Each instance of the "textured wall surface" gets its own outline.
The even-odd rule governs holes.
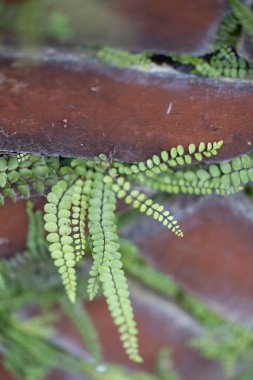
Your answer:
[[[52,2],[48,8],[49,12],[54,10],[64,13],[71,31],[68,44],[83,46],[93,44],[107,44],[126,49],[168,53],[170,52],[197,54],[205,53],[208,49],[215,36],[220,21],[227,9],[226,0],[196,0],[191,3],[187,0],[180,0],[180,7],[177,0],[157,0],[154,7],[153,0],[109,0],[105,1],[95,0],[73,0],[71,1]],[[21,45],[31,42],[31,38],[24,32],[25,28],[15,32],[15,24],[12,29],[7,31],[8,40],[12,39]],[[44,12],[47,7],[42,1],[37,10],[41,17],[45,16]],[[36,10],[30,14],[28,19],[32,26],[37,14]],[[46,36],[39,39],[38,44],[48,44]],[[21,8],[17,12],[18,16],[24,17],[24,13]],[[25,3],[26,1],[16,1],[10,0],[9,3]],[[6,35],[6,30],[0,28],[0,34]]]
[[[113,157],[127,161],[143,160],[154,154],[178,144],[187,145],[192,142],[225,140],[224,147],[218,156],[221,160],[235,156],[251,149],[253,142],[253,109],[252,105],[253,89],[251,82],[237,80],[214,80],[163,71],[148,73],[111,67],[86,58],[52,52],[40,57],[37,61],[29,55],[22,61],[23,54],[14,60],[0,60],[0,110],[1,114],[0,135],[0,149],[12,151],[28,151],[67,156],[92,156],[101,152],[108,153]]]
[[[49,41],[44,40],[45,48],[40,47],[35,51],[2,47],[0,54],[0,150],[38,153],[67,156],[91,156],[103,152],[115,158],[127,161],[143,160],[154,154],[178,144],[186,146],[191,142],[212,141],[223,139],[225,143],[216,160],[224,160],[251,150],[253,142],[253,90],[252,81],[224,79],[207,79],[177,72],[157,66],[148,71],[120,69],[79,53],[73,49],[47,48]],[[229,198],[174,197],[167,202],[179,220],[184,231],[184,239],[178,239],[154,221],[143,217],[134,225],[127,228],[124,233],[138,245],[142,254],[156,267],[173,277],[187,292],[197,296],[226,318],[253,327],[253,269],[253,203],[242,194]],[[104,2],[104,7],[96,17],[97,1],[89,0],[83,16],[92,21],[93,32],[84,24],[76,32],[72,42],[81,46],[93,42],[141,51],[145,50],[166,55],[172,52],[198,54],[205,53],[213,40],[219,23],[227,8],[225,0],[180,0],[157,0],[155,4],[150,0],[111,0]],[[202,335],[204,327],[177,304],[130,280],[132,298],[140,333],[140,348],[145,360],[141,368],[153,370],[157,351],[165,345],[171,345],[176,368],[185,380],[225,380],[219,364],[205,359],[195,350],[188,348],[186,343],[189,338]],[[27,225],[24,200],[20,200],[15,204],[9,201],[0,210],[0,257],[9,257],[25,249]],[[100,334],[106,359],[136,368],[134,364],[128,361],[122,349],[117,333],[103,299],[98,299],[86,305]],[[75,330],[66,317],[62,316],[60,324],[63,339],[80,348],[81,342]],[[245,57],[253,59],[252,43],[243,35],[238,48]],[[74,380],[72,376],[56,372],[46,380]],[[13,380],[6,371],[0,368],[0,379]],[[45,200],[37,198],[36,203],[41,208]],[[14,35],[8,35],[8,41],[18,41]],[[2,37],[6,37],[6,31],[0,31]]]

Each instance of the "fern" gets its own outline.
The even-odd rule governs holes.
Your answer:
[[[234,375],[238,364],[243,368],[247,368],[243,371],[247,377],[248,373],[248,367],[251,367],[252,362],[253,340],[253,334],[251,330],[238,324],[234,324],[225,320],[213,311],[201,301],[185,292],[182,288],[166,275],[154,268],[140,255],[136,246],[126,240],[121,240],[121,247],[125,269],[130,275],[139,281],[167,297],[171,298],[177,302],[180,306],[208,328],[202,336],[190,340],[189,345],[200,350],[206,358],[220,361],[223,365],[228,376]],[[167,350],[160,352],[160,370],[158,371],[162,377],[169,371],[162,370],[161,366],[163,362],[163,358]],[[167,359],[164,364],[168,364]]]
[[[223,45],[217,50],[211,54],[211,58],[208,59],[204,57],[181,56],[177,55],[172,56],[173,61],[187,65],[191,65],[193,74],[210,77],[225,77],[245,79],[253,79],[253,64],[248,62],[244,59],[239,57],[235,52],[230,46]]]
[[[218,360],[222,363],[228,376],[233,376],[236,372],[236,368],[238,363],[242,364],[245,357],[247,357],[248,352],[252,352],[253,346],[253,332],[242,326],[226,322],[228,323],[222,324],[218,327],[207,332],[202,337],[191,339],[190,346],[199,349],[206,358]]]
[[[74,184],[72,183],[69,184],[65,181],[61,180],[54,186],[48,196],[48,202],[45,207],[45,230],[49,232],[47,239],[50,244],[49,247],[50,252],[55,264],[59,269],[59,273],[60,273],[68,295],[71,301],[74,302],[76,293],[76,276],[74,267],[76,262],[74,253],[72,231],[71,226],[71,216],[70,209],[73,204]]]
[[[176,236],[183,237],[183,233],[180,228],[177,222],[168,210],[164,211],[164,206],[153,202],[152,199],[148,198],[142,193],[135,189],[131,190],[131,186],[129,182],[125,181],[123,177],[119,177],[116,184],[113,185],[113,189],[116,193],[119,199],[123,198],[127,204],[132,204],[133,207],[138,209],[142,212],[146,213],[146,215],[151,216],[156,220],[160,222],[174,233]]]
[[[181,379],[178,374],[174,371],[172,362],[171,357],[171,351],[166,347],[165,347],[159,351],[156,362],[156,371],[158,375],[160,380],[179,380]]]
[[[196,145],[191,143],[186,149],[180,145],[151,158],[144,163],[130,164],[111,162],[102,154],[92,160],[80,159],[57,160],[45,157],[35,157],[28,155],[25,159],[19,160],[14,157],[4,157],[3,173],[7,175],[14,170],[20,171],[26,165],[31,169],[30,176],[22,177],[25,187],[32,188],[35,177],[34,168],[38,180],[38,170],[46,167],[45,185],[52,188],[47,197],[44,216],[48,245],[44,243],[40,211],[32,212],[32,206],[29,202],[27,210],[31,223],[28,233],[28,252],[24,257],[24,266],[17,256],[13,262],[19,270],[38,259],[38,251],[44,254],[48,247],[55,264],[61,276],[69,298],[73,302],[75,298],[79,262],[90,244],[93,262],[90,271],[87,290],[90,298],[94,298],[100,286],[105,297],[111,314],[118,329],[122,343],[130,359],[139,362],[141,358],[138,351],[137,330],[129,295],[128,285],[122,267],[121,251],[123,255],[123,262],[127,272],[158,291],[179,301],[183,307],[207,326],[215,327],[224,322],[198,300],[185,294],[182,289],[171,280],[144,262],[135,251],[128,250],[128,255],[124,254],[124,247],[118,238],[115,214],[117,198],[123,199],[134,208],[153,217],[179,236],[183,234],[178,224],[170,212],[138,189],[138,184],[171,193],[212,194],[210,193],[227,194],[239,191],[249,182],[253,180],[253,163],[251,155],[243,155],[227,162],[216,164],[202,164],[203,159],[215,156],[223,142],[203,143]],[[71,307],[67,306],[68,312],[76,325],[83,334],[86,344],[93,356],[99,358],[100,354],[93,335],[90,339],[84,332],[85,326],[90,326],[90,321],[82,307],[78,304]],[[32,298],[37,287],[42,286],[42,281],[34,278],[34,291],[26,289],[25,299],[16,295],[10,303],[8,296],[4,296],[5,301],[4,310],[10,310],[13,304],[17,306]],[[51,285],[59,299],[59,282],[55,278],[52,283],[48,276],[44,289]],[[17,184],[6,181],[1,188],[4,195],[6,188],[12,188],[16,194]],[[41,369],[29,365],[30,370],[38,377]],[[28,328],[32,332],[37,323],[35,319]],[[15,337],[15,344],[20,346],[22,342]],[[44,303],[42,295],[38,294],[38,301]],[[22,281],[16,273],[16,278],[21,286]],[[186,164],[196,164],[189,169]],[[2,267],[11,269],[11,264]],[[26,345],[21,348],[26,351]]]
[[[150,55],[147,53],[131,53],[127,51],[121,50],[106,46],[98,51],[97,53],[97,57],[102,60],[104,61],[120,67],[126,67],[135,66],[143,68],[147,68],[150,66],[151,62],[149,58]]]
[[[98,288],[98,280],[102,283],[104,294],[110,311],[115,323],[118,327],[123,345],[130,358],[135,361],[141,361],[138,350],[136,335],[137,334],[136,325],[133,318],[133,313],[129,298],[129,292],[124,273],[121,269],[122,265],[119,251],[118,236],[116,233],[116,225],[113,212],[115,211],[116,198],[110,183],[104,183],[102,173],[96,173],[94,175],[88,212],[89,222],[89,230],[91,235],[93,256],[94,262],[90,272],[90,277],[88,291],[90,298],[93,298]]]
[[[61,301],[61,305],[66,314],[68,315],[74,324],[82,339],[85,347],[90,353],[96,362],[101,362],[102,358],[101,349],[98,336],[94,326],[86,310],[84,305],[79,300],[73,305],[70,304],[69,301],[62,297]]]
[[[163,175],[159,175],[155,177],[146,179],[137,175],[134,179],[140,184],[145,184],[154,189],[170,193],[206,194],[210,194],[214,193],[226,195],[232,194],[239,191],[249,182],[253,180],[253,161],[250,155],[243,155],[230,161],[219,164],[211,164],[206,167],[204,166],[191,169],[183,169],[177,172],[171,171]]]
[[[184,148],[181,144],[176,147],[172,147],[169,151],[162,151],[160,156],[154,155],[144,163],[135,164],[129,165],[116,162],[114,165],[117,169],[120,174],[124,174],[128,175],[141,173],[149,177],[159,174],[166,171],[170,168],[172,168],[184,165],[188,165],[192,163],[193,159],[196,161],[202,161],[204,157],[208,158],[217,155],[217,151],[222,147],[223,141],[214,142],[206,144],[202,142],[197,146],[194,144],[190,144],[186,150]]]
[[[4,156],[0,157],[0,204],[4,204],[4,198],[9,197],[14,200],[20,194],[26,198],[30,198],[30,191],[33,189],[40,194],[43,194],[45,190],[45,184],[49,186],[55,183],[56,171],[59,167],[59,158],[43,158],[39,156],[30,154],[24,158],[23,154],[20,160],[20,155],[16,156]]]
[[[240,23],[236,16],[233,14],[229,14],[225,16],[220,25],[213,44],[212,45],[211,51],[216,51],[220,49],[220,47],[224,46],[235,46],[240,34]]]
[[[123,270],[115,216],[117,199],[123,199],[127,204],[160,222],[177,236],[182,237],[183,233],[178,223],[170,212],[139,189],[139,185],[153,189],[171,193],[210,194],[231,194],[240,190],[253,179],[253,164],[251,155],[244,155],[225,163],[207,165],[201,161],[216,156],[223,142],[191,144],[186,148],[179,145],[152,157],[145,162],[129,164],[118,162],[110,162],[103,153],[92,160],[80,159],[61,159],[28,155],[18,157],[1,157],[2,172],[2,194],[7,196],[6,190],[17,193],[21,177],[23,186],[29,190],[34,188],[34,181],[41,182],[43,177],[47,188],[51,188],[47,197],[44,219],[49,251],[65,286],[69,299],[75,301],[77,286],[78,266],[81,258],[90,247],[93,261],[89,275],[87,291],[90,299],[94,298],[100,288],[102,290],[128,356],[135,361],[141,360],[138,350],[136,325],[130,300],[128,286]],[[43,241],[43,234],[39,210],[35,214],[31,214],[31,206],[28,205],[28,212],[33,220],[33,227],[29,231],[28,247],[30,252],[46,252],[47,246]],[[18,173],[18,180],[10,184],[9,175],[14,171]],[[195,307],[194,300],[188,302],[188,308]],[[151,274],[150,268],[145,267],[144,273]],[[187,164],[194,164],[191,168],[187,168]],[[17,255],[16,263],[20,262]],[[39,243],[34,244],[35,238]]]
[[[171,55],[170,57],[175,64],[180,64],[186,66],[186,68],[190,67],[193,74],[209,77],[224,77],[244,79],[253,79],[253,64],[238,55],[236,47],[241,33],[241,29],[244,28],[249,37],[253,40],[253,13],[251,9],[246,6],[239,0],[229,0],[230,7],[232,12],[225,16],[221,23],[215,39],[207,55],[199,57],[198,56],[180,55]]]
[[[244,5],[241,1],[237,0],[229,0],[229,3],[231,7],[234,14],[237,18],[251,39],[253,40],[253,13],[251,9]]]

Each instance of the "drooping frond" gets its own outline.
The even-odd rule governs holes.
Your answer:
[[[85,236],[85,221],[87,205],[87,199],[86,195],[84,191],[85,187],[85,180],[81,179],[78,179],[73,186],[73,202],[71,212],[71,223],[73,242],[76,262],[85,254],[86,239]]]
[[[90,194],[88,211],[89,227],[89,231],[91,238],[92,246],[93,264],[90,273],[90,278],[88,282],[88,293],[91,300],[94,298],[99,288],[99,284],[100,280],[99,271],[102,266],[108,264],[112,258],[113,253],[118,250],[119,246],[115,241],[116,237],[116,226],[114,222],[115,199],[109,185],[105,185],[103,181],[103,174],[101,172],[93,174],[92,188]]]
[[[225,16],[220,25],[217,33],[216,34],[215,39],[212,45],[212,51],[217,51],[221,47],[225,45],[228,46],[234,46],[237,42],[240,30],[240,25],[239,21],[235,15],[233,14],[229,14]]]
[[[76,291],[76,275],[74,267],[76,262],[73,245],[73,241],[71,225],[71,213],[70,211],[73,204],[73,198],[75,181],[69,184],[66,181],[60,180],[52,189],[47,198],[48,202],[45,206],[45,230],[48,232],[47,239],[49,243],[49,248],[51,255],[58,270],[61,275],[63,283],[65,287],[70,300],[74,303]]]
[[[91,193],[90,194],[88,214],[89,222],[89,230],[92,242],[92,250],[94,262],[91,269],[88,290],[91,299],[93,298],[101,282],[102,283],[103,293],[105,297],[110,311],[115,323],[118,327],[121,339],[126,352],[131,359],[135,361],[141,361],[138,351],[137,333],[136,324],[134,320],[133,312],[129,296],[128,286],[122,268],[121,256],[119,250],[118,236],[116,232],[116,226],[114,213],[116,205],[116,198],[111,183],[103,180],[103,174],[100,172],[94,174]]]
[[[126,181],[124,177],[118,177],[112,187],[116,194],[119,199],[123,199],[127,204],[131,204],[135,208],[139,209],[141,213],[146,213],[146,215],[151,216],[156,220],[160,222],[169,229],[177,236],[182,237],[183,234],[178,223],[171,214],[168,210],[164,210],[164,206],[157,203],[152,201],[154,200],[147,198],[145,194],[136,189],[132,189],[130,182]],[[109,183],[111,179],[109,176],[106,179]]]
[[[163,347],[159,352],[157,356],[156,365],[156,373],[157,373],[160,380],[181,380],[181,378],[176,372],[173,367],[173,364],[171,358],[171,351],[168,347]]]
[[[229,0],[229,3],[231,7],[234,14],[237,18],[251,39],[253,40],[253,11],[239,0]]]
[[[70,304],[68,300],[61,298],[61,305],[64,311],[70,318],[74,324],[80,335],[83,341],[84,346],[90,353],[95,360],[99,362],[102,360],[101,346],[99,342],[99,338],[97,332],[89,315],[85,308],[85,305],[79,300],[76,301],[74,305]]]
[[[29,222],[28,224],[27,243],[27,247],[29,252],[34,255],[39,255],[44,256],[47,248],[47,244],[44,238],[45,233],[43,220],[42,211],[40,210],[33,211],[34,206],[32,202],[28,200],[26,210]]]

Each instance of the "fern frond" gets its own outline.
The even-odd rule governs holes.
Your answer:
[[[149,58],[150,54],[146,53],[131,53],[127,51],[117,49],[107,46],[98,51],[97,56],[100,59],[106,62],[108,62],[119,67],[126,67],[135,66],[143,68],[147,68],[150,66],[151,62]]]
[[[243,326],[227,322],[214,329],[209,330],[203,335],[197,338],[193,338],[190,342],[190,346],[199,349],[204,357],[215,360],[219,360],[223,364],[226,374],[230,377],[235,375],[236,368],[237,364],[242,362],[243,356],[252,350],[253,346],[253,336],[252,331]]]
[[[52,189],[47,198],[48,202],[45,206],[45,230],[48,232],[47,239],[49,243],[49,248],[51,255],[58,270],[61,275],[63,283],[65,287],[70,300],[74,303],[76,291],[76,276],[74,267],[76,262],[74,251],[71,225],[71,215],[70,211],[73,204],[74,185],[76,181],[72,181],[69,185],[66,181],[60,180]]]
[[[165,347],[159,351],[156,362],[156,373],[158,374],[159,380],[181,380],[181,377],[174,371],[173,364],[171,358],[171,351],[169,348]]]
[[[245,59],[238,57],[234,50],[230,46],[222,45],[217,51],[213,52],[210,60],[205,57],[179,56],[173,56],[172,59],[176,62],[184,64],[189,64],[193,66],[192,73],[203,76],[212,77],[225,77],[245,79],[245,78],[252,79],[253,77],[253,64],[246,61]]]
[[[168,210],[164,210],[164,206],[157,203],[154,203],[152,199],[145,197],[147,196],[136,189],[132,189],[130,182],[126,181],[124,177],[118,177],[112,187],[116,194],[119,199],[123,199],[128,204],[132,204],[133,207],[139,209],[139,211],[147,215],[152,217],[160,222],[169,229],[177,236],[182,237],[183,234],[178,223],[171,214]],[[111,179],[109,176],[104,179],[109,182]]]
[[[137,333],[136,324],[134,320],[132,307],[129,297],[129,292],[127,282],[125,278],[124,273],[121,269],[122,265],[119,249],[118,236],[116,232],[116,225],[114,213],[116,205],[116,198],[112,188],[112,184],[103,180],[103,174],[97,171],[94,176],[89,202],[88,214],[89,222],[89,231],[91,236],[93,256],[94,262],[90,272],[88,292],[92,299],[98,287],[98,281],[102,282],[103,292],[105,297],[110,311],[115,323],[118,327],[121,339],[126,352],[131,359],[138,362],[141,361],[138,351]]]
[[[18,156],[6,156],[0,157],[0,203],[3,204],[5,197],[9,197],[15,201],[18,194],[21,194],[24,198],[29,198],[32,189],[41,194],[44,194],[45,184],[49,186],[54,184],[57,180],[57,176],[56,172],[59,167],[59,159],[55,157],[48,158],[44,158],[40,156],[29,154],[25,160],[20,160]]]
[[[213,164],[209,165],[206,169],[199,169],[195,171],[190,171],[186,170],[183,174],[184,178],[190,183],[194,184],[197,180],[201,182],[203,186],[212,189],[219,194],[231,194],[238,191],[242,190],[242,186],[248,182],[253,180],[253,161],[250,156],[245,154],[230,161],[219,164]]]
[[[70,318],[74,324],[78,331],[83,341],[83,343],[86,348],[91,354],[96,361],[101,362],[102,358],[101,347],[98,336],[97,332],[89,315],[85,308],[85,306],[79,299],[74,305],[70,305],[68,301],[62,298],[61,301],[61,305],[64,311]]]
[[[159,174],[162,172],[166,171],[170,168],[174,168],[179,166],[191,164],[194,158],[198,162],[203,160],[205,157],[209,158],[215,155],[217,155],[217,151],[222,147],[224,141],[219,141],[215,142],[210,142],[206,145],[203,141],[197,146],[193,143],[189,145],[187,149],[180,145],[171,148],[170,151],[163,151],[160,156],[154,155],[144,163],[143,161],[138,164],[130,164],[130,165],[119,163],[115,163],[113,166],[117,169],[118,173],[128,175],[141,173],[149,177]]]
[[[253,40],[253,13],[251,9],[238,0],[229,0],[229,3],[231,7],[234,14],[237,18],[251,39]]]
[[[81,179],[78,179],[73,186],[73,202],[71,210],[71,223],[73,242],[76,262],[85,254],[86,239],[85,236],[85,221],[87,205],[87,198],[84,192],[85,180]]]
[[[195,194],[209,195],[213,193],[224,195],[229,195],[242,190],[243,186],[247,183],[253,180],[253,162],[250,155],[243,155],[230,161],[219,164],[211,164],[205,167],[205,166],[189,169],[183,169],[175,172],[171,170],[155,177],[149,178],[139,175],[133,177],[136,182],[141,185],[145,185],[151,188],[172,194],[172,193]]]
[[[228,46],[234,46],[236,43],[239,36],[240,30],[240,24],[237,18],[234,14],[230,14],[225,16],[220,25],[213,44],[212,49],[213,50],[219,50],[220,47],[225,45]]]

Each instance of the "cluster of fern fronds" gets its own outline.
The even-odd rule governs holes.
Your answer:
[[[219,164],[201,164],[202,160],[215,156],[222,145],[222,141],[210,143],[191,144],[186,148],[180,145],[158,155],[154,155],[145,162],[129,164],[116,161],[112,163],[103,153],[92,160],[82,159],[61,159],[54,157],[45,157],[28,154],[21,154],[1,157],[0,183],[3,203],[5,195],[15,199],[18,193],[29,198],[31,190],[44,193],[45,189],[49,190],[44,217],[50,254],[58,270],[70,301],[75,302],[77,283],[77,264],[87,249],[91,249],[93,261],[87,284],[87,292],[91,300],[95,297],[100,288],[105,296],[110,312],[119,331],[123,346],[131,359],[137,361],[141,360],[138,350],[137,329],[129,296],[128,286],[123,269],[115,215],[117,199],[123,199],[129,205],[161,223],[178,237],[182,237],[183,233],[178,223],[169,210],[165,210],[164,206],[154,201],[139,189],[144,187],[169,193],[208,194],[231,194],[241,190],[246,183],[253,180],[253,164],[251,155],[243,155],[230,161]],[[194,162],[196,166],[186,166]]]
[[[249,62],[241,56],[237,48],[237,45],[243,29],[251,39],[253,44],[253,11],[239,0],[229,0],[231,11],[222,21],[214,41],[209,52],[204,56],[176,55],[171,56],[172,60],[178,64],[185,65],[191,68],[191,72],[195,74],[210,77],[225,77],[245,79],[253,79],[253,63]]]
[[[230,9],[221,22],[214,40],[209,50],[204,56],[171,54],[167,57],[172,61],[172,65],[177,69],[184,72],[190,72],[194,74],[209,77],[223,77],[245,79],[253,79],[253,63],[241,56],[238,47],[240,45],[239,41],[244,31],[253,42],[253,11],[239,0],[229,0]],[[149,68],[153,64],[152,55],[147,52],[135,53],[106,46],[97,51],[97,57],[102,60],[110,63],[119,67],[139,67],[143,69]]]
[[[43,218],[41,210],[33,211],[33,204],[29,201],[27,205],[27,211],[29,219],[27,250],[11,258],[0,260],[0,344],[1,360],[6,368],[15,376],[24,380],[43,380],[52,370],[57,369],[71,373],[79,373],[92,380],[128,380],[162,380],[166,371],[166,379],[170,380],[179,379],[172,368],[168,368],[169,358],[169,351],[163,350],[158,358],[157,372],[153,374],[141,372],[130,371],[123,367],[111,365],[104,362],[98,336],[93,324],[85,308],[86,293],[80,291],[80,296],[73,306],[62,292],[60,279],[56,274],[48,252],[48,244],[44,238]],[[58,334],[55,323],[61,310],[65,313],[76,328],[83,341],[84,350],[82,355],[75,353],[65,345],[61,345],[57,338]],[[80,266],[78,275],[83,283],[85,280],[85,271]],[[55,304],[60,306],[56,312]]]
[[[62,293],[59,278],[55,274],[52,263],[48,254],[48,244],[44,237],[43,220],[42,213],[38,210],[34,212],[32,203],[28,202],[27,209],[29,220],[27,250],[7,260],[1,260],[1,288],[0,318],[1,322],[0,334],[1,350],[5,367],[14,374],[25,380],[40,380],[55,367],[62,370],[81,373],[94,380],[120,379],[145,380],[179,380],[178,375],[173,371],[167,348],[159,353],[157,364],[157,373],[152,375],[140,372],[130,372],[123,368],[104,364],[98,337],[92,322],[85,309],[84,303],[78,299],[74,305],[70,304]],[[155,290],[165,296],[173,299],[205,327],[204,334],[190,342],[191,346],[199,349],[204,356],[218,360],[224,365],[229,378],[248,379],[252,371],[251,354],[253,347],[253,335],[252,331],[244,327],[228,322],[214,312],[204,303],[187,293],[169,277],[151,266],[140,254],[137,247],[132,243],[126,240],[120,239],[120,248],[125,269],[128,275]],[[59,345],[54,338],[56,331],[53,323],[57,316],[54,308],[54,315],[50,310],[55,302],[59,303],[64,312],[69,316],[83,339],[85,349],[89,355],[83,358],[77,357]],[[86,279],[83,267],[79,267],[77,273],[83,283]],[[119,225],[124,225],[126,217],[123,212],[119,217]],[[39,314],[34,315],[34,311],[39,307]],[[80,296],[84,298],[84,293],[80,290]],[[34,308],[28,313],[32,304]]]

